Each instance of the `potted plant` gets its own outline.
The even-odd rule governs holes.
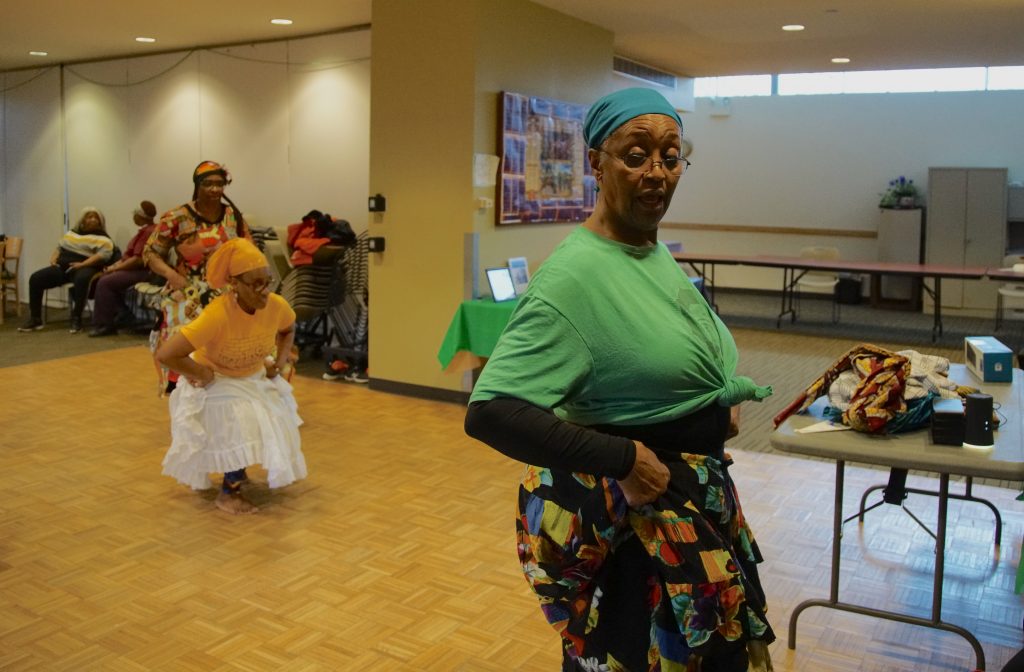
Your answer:
[[[918,190],[912,179],[908,179],[902,175],[897,178],[889,182],[887,191],[883,193],[878,207],[887,208],[911,208],[916,207],[916,202]]]

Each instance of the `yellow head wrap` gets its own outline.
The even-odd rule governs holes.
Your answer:
[[[263,268],[268,266],[266,258],[254,244],[243,238],[235,238],[221,245],[209,258],[206,263],[206,278],[209,285],[216,290],[226,285],[229,279],[255,269]]]

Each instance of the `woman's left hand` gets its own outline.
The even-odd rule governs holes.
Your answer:
[[[634,440],[636,455],[634,464],[629,474],[624,479],[619,479],[618,483],[629,506],[636,507],[653,502],[667,490],[670,477],[669,470],[645,444]]]
[[[69,270],[75,270],[84,266],[85,264],[82,262],[71,262],[68,266]]]
[[[276,361],[269,357],[265,359],[266,378],[270,379],[275,377],[281,373]]]

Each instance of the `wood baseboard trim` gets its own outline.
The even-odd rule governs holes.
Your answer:
[[[468,404],[470,393],[462,391],[449,390],[375,378],[371,377],[369,383],[370,390],[435,401],[454,403],[464,406]]]
[[[712,232],[780,235],[798,235],[822,237],[822,236],[856,238],[877,238],[877,232],[869,230],[856,230],[817,228],[789,227],[754,226],[723,224],[680,223],[663,222],[658,226],[662,229],[703,231]]]

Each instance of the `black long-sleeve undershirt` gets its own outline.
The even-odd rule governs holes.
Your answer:
[[[632,440],[606,434],[561,420],[549,411],[519,399],[502,397],[470,404],[465,421],[465,430],[468,435],[485,443],[507,456],[528,464],[560,470],[579,472],[619,479],[626,477],[632,469],[635,459],[635,446]]]

